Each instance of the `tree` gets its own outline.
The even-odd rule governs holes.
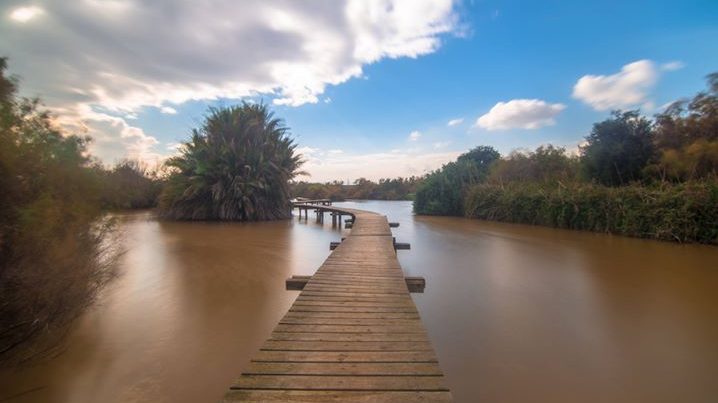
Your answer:
[[[491,169],[490,179],[494,182],[550,182],[575,180],[577,165],[577,160],[567,155],[564,148],[550,145],[541,146],[532,152],[522,152],[514,151],[508,156],[494,163]]]
[[[614,111],[611,118],[594,124],[591,133],[586,138],[586,145],[581,147],[583,171],[587,178],[608,186],[618,186],[642,179],[641,173],[645,166],[654,158],[655,152],[652,140],[653,135],[651,122],[640,115],[638,111]]]
[[[479,146],[459,156],[456,161],[446,164],[440,169],[428,175],[425,180],[417,189],[414,206],[414,210],[419,214],[446,215],[462,215],[464,194],[469,187],[475,184],[483,182],[488,176],[491,165],[500,158],[500,154],[494,148],[487,146]]]
[[[674,103],[664,112],[656,116],[655,133],[655,143],[659,150],[659,156],[656,162],[647,168],[647,174],[664,180],[679,181],[704,178],[718,175],[718,73],[714,73],[707,76],[708,90],[697,94],[689,101],[679,101]]]
[[[170,159],[167,164],[173,171],[160,197],[160,214],[166,218],[182,220],[226,220],[249,221],[287,218],[290,214],[290,194],[289,181],[299,173],[298,169],[302,162],[300,156],[295,153],[296,146],[288,134],[288,129],[281,120],[276,118],[266,105],[242,103],[238,106],[210,110],[202,127],[193,131],[191,139],[182,146],[181,155]]]
[[[100,289],[112,278],[114,271],[111,256],[106,248],[110,227],[103,224],[99,207],[99,177],[91,166],[85,149],[90,139],[69,134],[53,125],[50,115],[39,107],[39,100],[20,98],[16,92],[16,83],[5,76],[6,60],[0,59],[0,365],[28,361],[50,352],[66,332],[67,325],[92,303]]]

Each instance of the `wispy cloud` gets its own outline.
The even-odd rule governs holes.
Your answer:
[[[685,66],[684,62],[678,61],[670,61],[672,62],[668,62],[661,65],[661,70],[670,72],[672,71],[676,71],[684,68]]]
[[[464,118],[455,118],[457,119],[452,119],[448,121],[447,126],[451,127],[459,125],[464,122]]]
[[[409,134],[408,139],[410,141],[416,141],[421,137],[421,133],[419,131],[415,130]]]

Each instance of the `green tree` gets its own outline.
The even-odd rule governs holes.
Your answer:
[[[545,182],[570,181],[576,178],[578,160],[567,155],[565,148],[549,145],[541,146],[532,152],[513,152],[508,156],[494,163],[491,169],[490,180],[494,182]]]
[[[65,332],[68,324],[92,303],[100,289],[111,279],[115,269],[104,246],[111,227],[102,224],[99,197],[100,178],[90,166],[91,162],[85,153],[89,138],[64,133],[52,123],[50,115],[39,107],[39,101],[18,97],[16,91],[16,83],[5,75],[6,59],[0,58],[0,328],[0,364],[31,360],[52,350]]]
[[[238,106],[210,110],[202,127],[193,131],[190,141],[183,144],[180,156],[170,159],[166,164],[173,170],[160,197],[160,214],[166,218],[182,220],[226,220],[249,221],[287,218],[290,214],[290,192],[289,181],[296,175],[302,162],[299,155],[295,153],[296,146],[288,134],[288,129],[281,120],[276,118],[266,105],[244,103]]]
[[[586,138],[586,145],[581,148],[582,156],[581,160],[583,171],[587,178],[602,184],[612,186],[624,185],[633,181],[638,181],[642,179],[642,171],[655,155],[655,150],[652,140],[653,134],[651,122],[640,115],[638,111],[614,111],[611,118],[594,124],[591,133]]]
[[[486,146],[479,146],[459,156],[456,161],[444,165],[441,169],[429,174],[417,190],[414,205],[415,212],[419,214],[442,215],[463,215],[463,201],[466,190],[472,185],[483,182],[487,178],[491,165],[500,158],[500,154],[494,148]]]
[[[662,179],[676,182],[709,177],[714,177],[718,175],[718,73],[714,73],[707,76],[708,91],[700,92],[690,100],[675,102],[663,113],[656,116],[655,131],[655,143],[659,150],[658,160],[646,169],[648,175]]]

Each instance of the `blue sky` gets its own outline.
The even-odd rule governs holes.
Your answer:
[[[552,142],[574,151],[593,123],[606,117],[613,108],[638,108],[652,116],[667,103],[704,89],[704,75],[718,70],[718,1],[589,2],[420,1],[334,2],[248,2],[237,8],[229,0],[211,10],[168,3],[155,9],[135,2],[93,0],[77,6],[60,7],[60,2],[11,2],[4,6],[0,34],[0,51],[10,57],[11,71],[21,76],[28,95],[40,94],[68,127],[87,131],[97,139],[93,152],[109,163],[127,156],[157,162],[174,152],[174,146],[199,124],[208,106],[231,105],[242,99],[268,102],[289,127],[307,161],[306,168],[312,181],[421,175],[477,145],[493,145],[502,153]]]

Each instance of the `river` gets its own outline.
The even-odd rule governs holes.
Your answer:
[[[718,247],[676,244],[606,235],[456,218],[412,216],[410,202],[369,202],[339,203],[346,206],[382,212],[402,225],[394,231],[398,241],[411,243],[412,250],[397,252],[406,275],[427,277],[426,293],[413,295],[457,402],[718,402]],[[284,279],[294,274],[310,275],[329,254],[328,244],[341,238],[328,219],[324,225],[296,220],[250,224],[157,222],[149,211],[120,215],[125,253],[120,259],[120,276],[102,295],[97,305],[79,319],[64,342],[62,353],[31,368],[0,372],[0,402],[216,402],[243,368],[299,293],[284,290]]]

